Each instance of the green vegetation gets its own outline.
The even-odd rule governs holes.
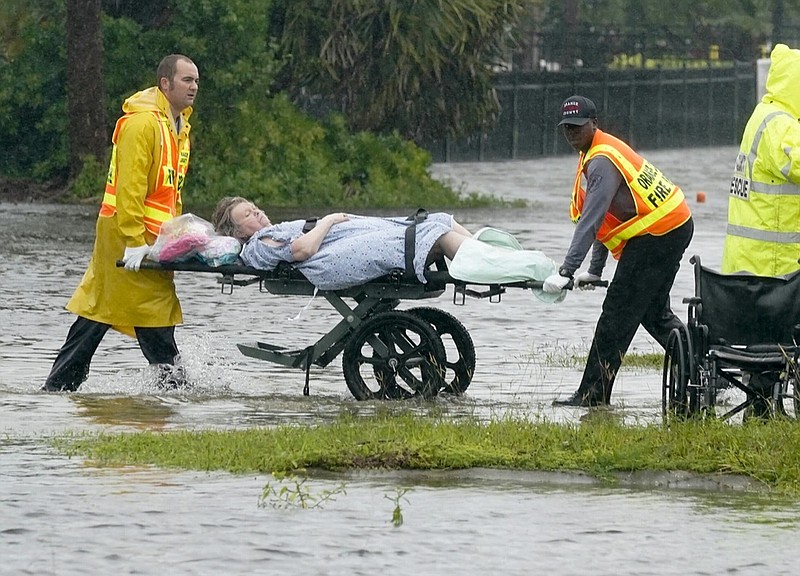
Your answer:
[[[209,205],[225,194],[249,195],[265,206],[360,208],[442,206],[495,202],[491,197],[465,197],[428,176],[430,156],[416,145],[437,146],[449,138],[482,138],[504,114],[493,86],[496,72],[538,72],[543,66],[580,69],[718,66],[766,55],[767,47],[781,41],[794,45],[798,0],[734,3],[724,0],[657,2],[622,0],[434,0],[366,2],[362,0],[169,0],[115,1],[95,0],[6,0],[0,4],[0,158],[0,180],[67,189],[69,201],[93,200],[101,197],[108,139],[125,97],[152,84],[156,63],[165,53],[185,53],[197,62],[202,79],[193,124],[193,157],[186,189],[187,204]],[[86,37],[67,34],[80,28]]]
[[[574,368],[584,366],[587,359],[587,348],[583,346],[572,345],[568,346],[557,346],[554,350],[549,343],[542,351],[535,351],[529,360],[533,361],[535,356],[537,362],[546,367]],[[633,370],[637,369],[652,370],[659,370],[663,369],[664,353],[660,352],[630,352],[626,354],[621,367],[622,370]]]
[[[407,502],[408,500],[404,497],[408,490],[409,489],[401,488],[396,488],[395,494],[391,496],[387,495],[383,496],[394,504],[392,515],[392,524],[396,527],[402,526],[404,519],[402,511],[401,502],[403,501]]]
[[[664,352],[652,352],[650,353],[629,353],[625,356],[622,367],[624,369],[630,369],[635,368],[660,370],[663,368],[664,356]]]
[[[363,3],[350,1],[305,3],[256,0],[144,1],[135,3],[103,2],[102,22],[97,27],[102,39],[102,77],[81,78],[80,89],[96,94],[106,120],[93,134],[111,134],[125,97],[154,84],[156,63],[167,53],[184,53],[198,64],[201,85],[192,119],[192,158],[185,192],[186,207],[209,206],[224,195],[244,195],[267,207],[405,208],[500,204],[490,196],[465,195],[433,179],[428,172],[432,157],[412,140],[425,127],[427,135],[469,128],[497,111],[487,65],[497,54],[496,36],[514,16],[506,0],[460,0],[449,7],[445,20],[426,17],[440,12],[441,2],[429,1],[411,15],[401,1],[368,9]],[[65,86],[69,89],[66,0],[10,0],[0,8],[0,114],[4,119],[0,140],[0,176],[13,180],[59,181],[69,188],[65,201],[101,198],[111,142],[103,158],[81,154],[77,169],[71,168],[71,130],[86,123],[70,117]],[[347,67],[347,61],[323,62],[313,51],[324,45],[346,49],[338,55],[358,57],[359,65]],[[343,38],[358,14],[365,36]],[[380,23],[391,12],[395,27],[385,30]],[[332,79],[346,69],[362,76]],[[297,45],[304,29],[312,46]],[[336,27],[329,11],[341,16],[342,27]],[[410,130],[405,126],[413,116],[418,125]],[[331,23],[333,27],[317,28],[315,22]],[[334,87],[349,93],[347,102]]]
[[[395,132],[415,142],[438,140],[447,135],[471,135],[489,127],[500,108],[492,86],[493,67],[502,68],[510,32],[525,5],[524,0],[384,0],[380,3],[360,0],[273,0],[270,12],[270,31],[278,40],[280,52],[288,60],[279,77],[295,95],[300,88],[314,94],[324,95],[346,113],[349,127],[356,131],[367,130],[384,134]]]
[[[800,429],[794,421],[753,422],[737,426],[713,420],[672,423],[669,427],[660,425],[626,426],[615,419],[612,412],[600,411],[580,424],[565,424],[511,417],[485,423],[469,418],[453,421],[437,416],[412,415],[406,412],[391,414],[388,409],[372,417],[342,416],[332,423],[318,426],[289,426],[267,429],[124,433],[72,436],[59,439],[56,444],[71,455],[82,455],[94,463],[109,466],[146,465],[197,470],[223,470],[235,473],[303,473],[309,469],[340,470],[355,469],[462,469],[475,467],[551,471],[582,471],[613,483],[614,472],[679,470],[702,474],[738,474],[750,477],[776,493],[800,496]],[[301,486],[294,493],[303,493]]]
[[[307,486],[308,477],[300,477],[294,474],[276,474],[276,483],[268,482],[263,489],[258,506],[285,509],[291,508],[308,509],[322,508],[327,502],[334,501],[339,494],[346,495],[346,490],[344,484],[340,484],[332,490],[326,490],[316,493],[311,491]]]

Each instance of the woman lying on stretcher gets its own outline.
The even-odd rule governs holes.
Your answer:
[[[240,197],[226,197],[219,201],[212,216],[212,223],[218,234],[235,237],[244,243],[240,257],[246,265],[260,269],[274,269],[280,262],[290,262],[313,284],[322,290],[335,290],[358,285],[406,267],[406,230],[414,221],[406,217],[379,218],[342,213],[331,214],[319,219],[310,230],[307,221],[297,220],[272,224],[264,212],[247,199]],[[425,284],[424,270],[443,255],[451,260],[450,275],[457,279],[479,283],[496,283],[544,279],[556,269],[555,263],[540,252],[499,248],[473,239],[469,231],[457,222],[451,214],[431,213],[415,224],[413,270],[418,280]],[[553,301],[564,297],[560,295],[543,295],[542,299]]]

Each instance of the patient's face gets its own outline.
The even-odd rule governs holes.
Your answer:
[[[231,218],[236,226],[237,236],[244,239],[248,239],[255,233],[263,228],[271,225],[270,221],[263,211],[250,202],[241,202],[232,208],[231,213]]]

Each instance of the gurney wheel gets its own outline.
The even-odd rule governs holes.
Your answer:
[[[409,309],[408,312],[420,318],[431,325],[442,340],[445,347],[446,358],[445,364],[448,371],[445,376],[444,390],[451,393],[460,394],[465,392],[471,381],[475,368],[476,362],[474,344],[468,331],[458,319],[448,312],[433,307],[419,307]]]
[[[348,340],[344,349],[342,363],[345,380],[354,397],[359,400],[376,399],[401,399],[419,396],[426,398],[435,396],[444,385],[446,351],[441,339],[430,324],[406,312],[392,311],[376,314],[364,320]]]

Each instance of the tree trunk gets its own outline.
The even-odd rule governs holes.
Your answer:
[[[580,7],[578,0],[564,0],[564,24],[565,28],[564,41],[564,49],[563,64],[572,67],[576,66],[580,51],[578,48],[578,44],[581,40],[578,33],[581,20],[579,15]]]
[[[772,14],[772,37],[771,37],[773,46],[776,44],[785,42],[783,35],[784,27],[783,21],[785,17],[784,4],[783,0],[773,0],[771,8]]]
[[[68,125],[70,152],[70,177],[74,178],[79,175],[83,165],[83,158],[88,155],[94,156],[97,161],[103,163],[105,159],[107,144],[105,101],[105,88],[103,74],[103,48],[101,22],[101,0],[67,0],[66,5]]]

